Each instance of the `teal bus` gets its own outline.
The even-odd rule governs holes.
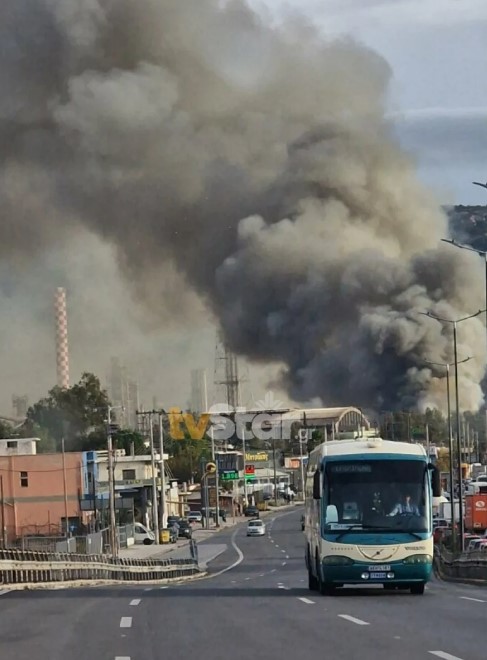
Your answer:
[[[424,448],[418,444],[390,441],[370,435],[357,435],[355,437],[322,443],[310,453],[306,472],[304,530],[306,546],[305,555],[309,588],[325,595],[332,595],[337,588],[347,585],[362,585],[381,584],[386,589],[408,589],[414,594],[423,594],[432,571],[433,557],[432,513],[433,499],[441,495],[439,472],[429,459]]]

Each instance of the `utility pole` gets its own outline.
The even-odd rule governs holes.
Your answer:
[[[298,435],[299,440],[300,452],[300,462],[301,484],[301,489],[304,502],[305,496],[305,481],[304,477],[303,450],[303,442],[307,442],[307,437],[302,438],[301,435]],[[305,429],[306,437],[307,435],[307,430]],[[300,428],[299,434],[301,434],[301,430]]]
[[[220,510],[219,507],[219,466],[218,461],[216,457],[215,449],[214,434],[213,427],[211,427],[210,430],[211,444],[212,460],[216,465],[216,470],[214,474],[215,482],[215,502],[216,524],[217,529],[220,526],[219,521]]]
[[[278,506],[277,487],[277,473],[276,462],[275,435],[273,437],[273,461],[274,483],[274,500],[276,508]]]
[[[166,515],[165,508],[165,492],[166,488],[165,481],[164,448],[164,433],[162,415],[162,410],[159,413],[159,424],[160,446],[160,462],[161,482],[160,505],[160,529],[164,529],[166,525],[165,524]]]
[[[114,470],[113,450],[113,446],[111,422],[111,413],[112,407],[108,406],[108,429],[107,438],[108,460],[109,486],[109,502],[110,524],[110,544],[112,556],[116,557],[118,554],[118,541],[116,525],[115,504]]]
[[[245,506],[248,507],[248,492],[247,488],[246,469],[246,444],[245,423],[242,427],[242,432],[243,436],[242,441],[243,461],[244,483],[244,498]]]
[[[158,507],[157,489],[156,470],[155,466],[154,443],[153,416],[152,410],[149,414],[150,430],[150,444],[151,460],[152,482],[152,507],[153,525],[156,545],[160,543],[159,532]]]
[[[2,549],[6,549],[7,545],[6,538],[6,522],[5,509],[4,492],[3,477],[4,476],[0,475],[0,488],[1,510],[1,514],[2,536]]]
[[[62,460],[63,478],[64,500],[65,513],[66,535],[67,540],[69,536],[69,519],[68,508],[67,489],[66,476],[65,453],[65,441],[63,436],[62,441]]]

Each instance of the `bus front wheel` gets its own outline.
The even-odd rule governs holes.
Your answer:
[[[418,595],[423,595],[425,590],[425,584],[423,583],[418,583],[420,584],[415,584],[411,585],[410,590],[411,590],[411,594]]]

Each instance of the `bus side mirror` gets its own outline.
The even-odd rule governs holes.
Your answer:
[[[431,479],[432,485],[432,491],[433,497],[441,497],[442,491],[441,484],[440,473],[437,467],[430,463],[427,468],[432,471],[432,475]]]
[[[319,469],[317,469],[314,474],[313,479],[313,499],[318,500],[321,498],[321,473]]]

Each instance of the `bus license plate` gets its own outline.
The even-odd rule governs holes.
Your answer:
[[[387,572],[391,570],[391,566],[389,565],[380,565],[376,564],[378,565],[369,566],[368,568],[369,572]]]
[[[387,574],[384,572],[371,572],[370,574],[370,578],[373,579],[386,579]]]

